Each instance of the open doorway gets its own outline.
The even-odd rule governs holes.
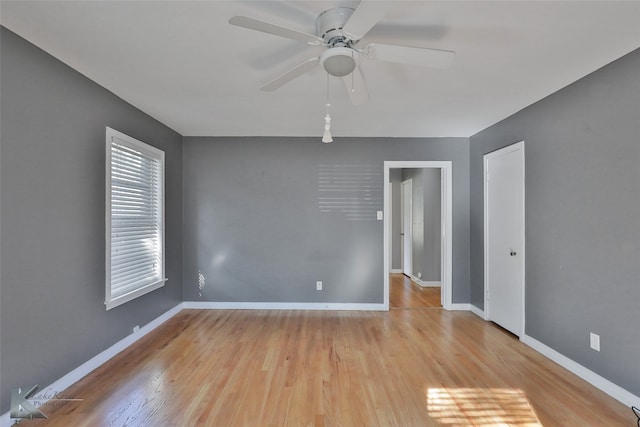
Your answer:
[[[451,304],[451,283],[452,173],[452,163],[448,161],[386,161],[385,166],[384,223],[384,284],[385,308],[390,309],[390,293],[393,285],[394,299],[398,298],[397,291],[402,293],[401,298],[415,298],[407,302],[408,308],[413,308],[417,305],[428,307],[440,306],[450,310]],[[440,304],[432,298],[437,292]]]

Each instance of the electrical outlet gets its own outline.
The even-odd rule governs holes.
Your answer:
[[[590,345],[591,349],[598,351],[600,351],[600,336],[596,334],[592,333],[590,333]]]
[[[317,281],[316,284],[316,289],[317,291],[321,291],[323,289],[323,285],[322,281]]]
[[[137,325],[132,328],[132,332],[133,334],[138,333],[140,328],[139,325]]]

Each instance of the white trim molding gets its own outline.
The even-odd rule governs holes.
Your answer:
[[[589,383],[630,408],[632,406],[637,406],[640,401],[640,397],[637,396],[592,371],[544,344],[532,337],[524,334],[521,339],[523,343],[545,356],[556,363]]]
[[[441,191],[441,217],[442,221],[441,258],[441,283],[443,306],[444,310],[456,310],[452,301],[452,255],[453,203],[452,186],[453,180],[452,175],[453,161],[384,161],[384,192],[383,196],[384,204],[383,251],[384,306],[385,310],[389,310],[389,247],[390,241],[388,220],[391,208],[388,186],[390,169],[415,168],[439,168],[441,172]]]
[[[465,303],[451,303],[449,309],[451,311],[471,311],[471,304]]]
[[[484,320],[485,318],[484,310],[483,310],[472,304],[470,304],[470,311],[478,316]]]
[[[398,274],[403,273],[403,270],[401,269],[391,269],[390,272],[392,274]]]
[[[429,281],[415,280],[418,285],[422,287],[441,287],[441,282],[439,281]]]
[[[293,310],[352,311],[388,311],[384,304],[348,303],[300,303],[278,302],[219,302],[197,301],[186,301],[182,304],[184,309],[205,309],[228,310]]]
[[[59,392],[67,388],[77,382],[91,372],[99,367],[156,328],[180,312],[183,308],[183,302],[174,307],[134,332],[114,344],[108,348],[46,387],[41,387],[39,392],[32,398],[36,400],[44,400],[46,396],[50,396],[52,391]],[[11,426],[15,423],[10,417],[9,411],[0,416],[0,427]]]

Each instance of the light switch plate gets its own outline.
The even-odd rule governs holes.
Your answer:
[[[590,333],[590,345],[591,349],[598,351],[600,351],[600,336],[596,334],[592,333]]]

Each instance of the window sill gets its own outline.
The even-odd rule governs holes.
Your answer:
[[[144,287],[105,302],[106,308],[107,311],[134,299],[151,292],[164,286],[168,279],[164,277],[164,279],[150,284]]]

